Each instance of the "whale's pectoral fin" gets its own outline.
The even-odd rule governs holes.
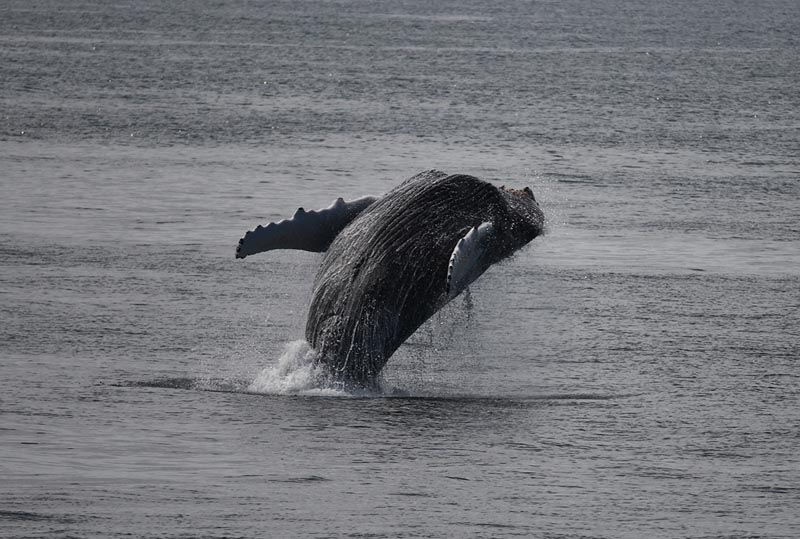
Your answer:
[[[480,226],[472,228],[456,245],[451,255],[448,270],[446,287],[448,299],[454,298],[483,273],[487,266],[483,260],[489,243],[493,234],[494,228],[491,222],[484,222]]]
[[[302,208],[298,209],[292,218],[259,226],[255,230],[249,231],[240,239],[236,251],[236,258],[244,258],[249,255],[276,249],[294,249],[315,252],[324,252],[339,233],[343,229],[359,214],[375,201],[378,197],[366,196],[349,202],[339,198],[329,207],[319,210],[306,211]]]

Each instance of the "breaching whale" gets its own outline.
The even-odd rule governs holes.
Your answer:
[[[509,256],[543,232],[544,216],[530,188],[506,189],[468,175],[449,175],[439,171],[427,171],[414,176],[381,197],[364,197],[348,202],[339,197],[330,207],[316,211],[297,210],[293,218],[257,227],[240,239],[236,252],[237,259],[272,249],[295,249],[326,253],[316,276],[305,330],[306,338],[335,380],[358,386],[371,386],[391,355],[423,323],[495,263]]]

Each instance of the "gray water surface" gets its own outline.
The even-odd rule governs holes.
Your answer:
[[[0,12],[0,537],[287,537],[794,538],[800,536],[800,292],[800,41],[800,8],[796,1],[560,2],[135,2],[9,0]],[[354,395],[315,385],[302,332],[319,254],[279,251],[235,261],[235,242],[253,226],[346,198],[384,192],[428,167],[472,174],[502,185],[532,188],[548,217],[547,234],[488,272],[412,337],[387,364],[380,392]]]

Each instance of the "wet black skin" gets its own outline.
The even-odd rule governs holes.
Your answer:
[[[430,171],[413,177],[385,195],[365,210],[340,232],[327,250],[316,278],[306,326],[306,338],[315,349],[335,380],[358,386],[371,386],[391,355],[423,323],[449,301],[446,286],[449,259],[456,244],[469,230],[487,221],[493,223],[494,230],[485,253],[479,260],[478,274],[491,265],[507,257],[542,233],[544,216],[530,189],[516,190],[500,188],[474,177]]]

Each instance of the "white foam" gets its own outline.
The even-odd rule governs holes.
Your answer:
[[[337,395],[343,393],[327,386],[327,377],[323,367],[315,361],[317,352],[304,340],[298,340],[286,344],[283,353],[274,364],[263,369],[247,387],[248,392],[279,395]]]

